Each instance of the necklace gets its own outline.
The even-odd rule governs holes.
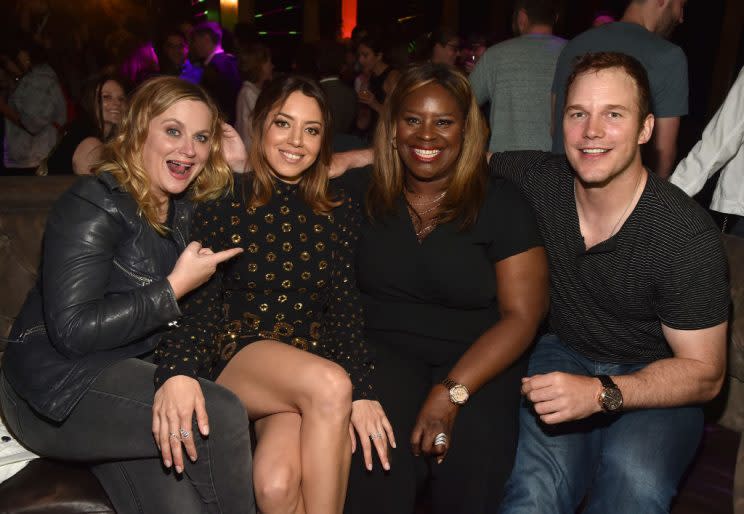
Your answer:
[[[424,195],[412,193],[406,191],[406,197],[409,204],[413,206],[422,205],[429,205],[433,203],[438,203],[443,199],[446,194],[446,190],[438,194],[433,197],[428,198]],[[415,198],[418,201],[414,201]]]
[[[446,195],[446,191],[441,192],[432,198],[421,202],[411,202],[408,192],[406,190],[406,198],[407,208],[412,221],[417,240],[420,244],[424,238],[437,227],[438,219],[434,216],[426,222],[424,222],[424,216],[436,210],[439,206]],[[416,195],[420,198],[424,195]]]
[[[633,193],[630,199],[625,208],[613,226],[611,230],[605,239],[606,240],[610,239],[614,235],[618,229],[621,222],[625,216],[633,202],[637,194],[638,188],[640,184],[643,174],[639,172],[639,175],[633,190]],[[574,193],[574,197],[575,203],[578,210],[579,204],[577,199],[576,190],[576,182],[574,179],[573,185]]]

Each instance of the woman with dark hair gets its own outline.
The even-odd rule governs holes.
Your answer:
[[[216,105],[200,87],[168,76],[145,82],[133,96],[131,108],[124,116],[120,133],[106,145],[97,176],[80,179],[53,207],[45,230],[41,270],[37,287],[31,291],[12,329],[0,376],[0,404],[8,427],[26,447],[43,456],[91,464],[119,514],[145,512],[226,513],[255,512],[250,481],[250,442],[248,419],[236,396],[214,383],[180,375],[153,387],[155,370],[151,355],[159,339],[181,317],[180,299],[209,279],[218,263],[241,252],[235,248],[217,254],[187,239],[193,204],[220,196],[232,185],[232,175],[223,155],[222,129]],[[197,410],[197,423],[179,418],[166,399],[175,398]],[[181,481],[163,466],[186,476]],[[190,460],[184,463],[182,447]]]
[[[235,178],[234,194],[199,206],[195,214],[192,237],[216,251],[239,244],[248,251],[218,271],[210,283],[189,298],[181,325],[163,339],[159,352],[159,382],[174,374],[209,377],[237,394],[255,424],[256,442],[253,473],[258,509],[263,513],[289,513],[330,514],[342,512],[351,453],[350,420],[365,442],[365,454],[369,451],[371,433],[379,440],[390,427],[378,402],[366,399],[371,393],[367,380],[371,366],[361,334],[362,322],[352,266],[360,214],[357,203],[340,187],[329,188],[328,169],[331,157],[331,112],[320,85],[304,77],[286,76],[269,83],[260,94],[254,110],[248,172]]]
[[[515,456],[518,428],[517,415],[520,398],[520,380],[524,367],[520,357],[530,344],[547,309],[547,263],[535,219],[529,205],[506,180],[488,178],[485,151],[487,129],[465,75],[450,66],[425,63],[406,70],[384,106],[374,141],[374,165],[366,199],[367,221],[363,224],[357,255],[357,275],[365,316],[365,336],[376,357],[373,385],[399,439],[406,442],[393,451],[393,472],[376,469],[369,473],[352,464],[347,513],[412,513],[419,492],[430,478],[437,484],[431,488],[432,513],[478,514],[495,511]],[[363,182],[364,171],[349,174]]]
[[[367,105],[377,113],[381,111],[385,98],[393,91],[401,72],[391,67],[386,61],[382,39],[369,35],[360,39],[357,49],[358,55],[358,60],[363,72],[368,78],[367,83],[362,85],[358,93],[358,98],[360,102]]]
[[[273,75],[273,65],[269,48],[259,43],[252,43],[238,52],[238,69],[243,79],[243,84],[238,94],[236,106],[236,123],[235,127],[247,149],[251,147],[251,117],[258,97],[265,83],[271,80]]]
[[[47,158],[46,166],[47,174],[68,174],[73,172],[80,175],[91,174],[95,164],[100,160],[103,144],[115,136],[126,108],[126,95],[122,81],[114,76],[103,75],[88,81],[84,88],[81,103],[81,116],[69,125],[63,137]]]

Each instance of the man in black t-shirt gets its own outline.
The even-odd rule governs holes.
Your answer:
[[[530,359],[529,375],[523,379],[519,448],[501,513],[573,513],[588,493],[584,513],[667,513],[679,480],[692,459],[702,432],[703,417],[699,405],[717,396],[725,372],[725,346],[729,301],[725,259],[715,225],[706,213],[678,189],[645,170],[641,162],[640,145],[650,140],[655,118],[649,112],[649,85],[644,69],[635,59],[616,52],[585,55],[577,64],[569,80],[563,122],[566,156],[524,151],[492,155],[491,170],[516,182],[535,209],[549,259],[551,278],[550,333],[539,340]]]

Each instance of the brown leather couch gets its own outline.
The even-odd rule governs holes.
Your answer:
[[[679,496],[672,510],[672,514],[732,514],[735,501],[737,514],[744,514],[744,445],[740,446],[740,433],[744,428],[744,239],[725,238],[730,261],[734,310],[729,357],[729,381],[718,403],[723,414],[715,417],[718,423],[709,425],[697,459],[681,488]],[[74,181],[74,177],[0,177],[0,355],[6,346],[1,338],[7,337],[11,325],[28,291],[35,281],[41,248],[41,238],[49,208],[55,199]],[[13,477],[0,485],[0,513],[46,514],[87,513],[114,513],[113,509],[101,487],[91,473],[83,467],[38,458]],[[734,465],[738,473],[733,485]]]

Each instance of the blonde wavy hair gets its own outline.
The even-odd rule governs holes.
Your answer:
[[[404,191],[405,177],[405,167],[393,142],[396,136],[398,120],[405,100],[411,93],[429,84],[436,84],[444,88],[455,100],[463,115],[464,123],[462,148],[446,187],[447,193],[437,215],[438,222],[443,223],[458,220],[460,229],[466,229],[475,223],[486,193],[487,179],[486,147],[488,130],[466,76],[455,68],[447,65],[426,62],[411,67],[403,73],[394,90],[386,100],[377,125],[374,141],[374,163],[371,184],[367,194],[367,214],[374,220],[395,214],[397,203]]]
[[[317,101],[322,115],[321,142],[319,154],[315,162],[302,173],[299,182],[299,190],[305,202],[317,213],[327,213],[342,202],[331,197],[328,188],[329,181],[328,174],[332,157],[332,122],[331,111],[323,91],[314,80],[301,76],[287,75],[271,81],[263,88],[254,108],[251,129],[252,144],[248,155],[252,186],[250,197],[246,199],[249,205],[256,207],[264,205],[269,202],[274,190],[274,174],[269,164],[264,148],[264,141],[267,122],[276,109],[281,107],[292,93],[299,92]]]
[[[104,145],[101,163],[97,166],[96,173],[109,172],[114,176],[122,188],[130,193],[138,205],[138,212],[161,235],[166,234],[169,228],[159,221],[157,213],[157,201],[151,191],[151,181],[142,159],[142,150],[148,136],[150,122],[179,101],[186,100],[201,102],[207,106],[212,118],[209,132],[210,150],[204,168],[190,186],[187,193],[190,199],[197,202],[216,199],[232,189],[233,183],[232,173],[222,153],[222,122],[217,105],[200,86],[177,78],[164,76],[148,80],[139,86],[131,98],[128,110],[124,114],[118,135]]]

